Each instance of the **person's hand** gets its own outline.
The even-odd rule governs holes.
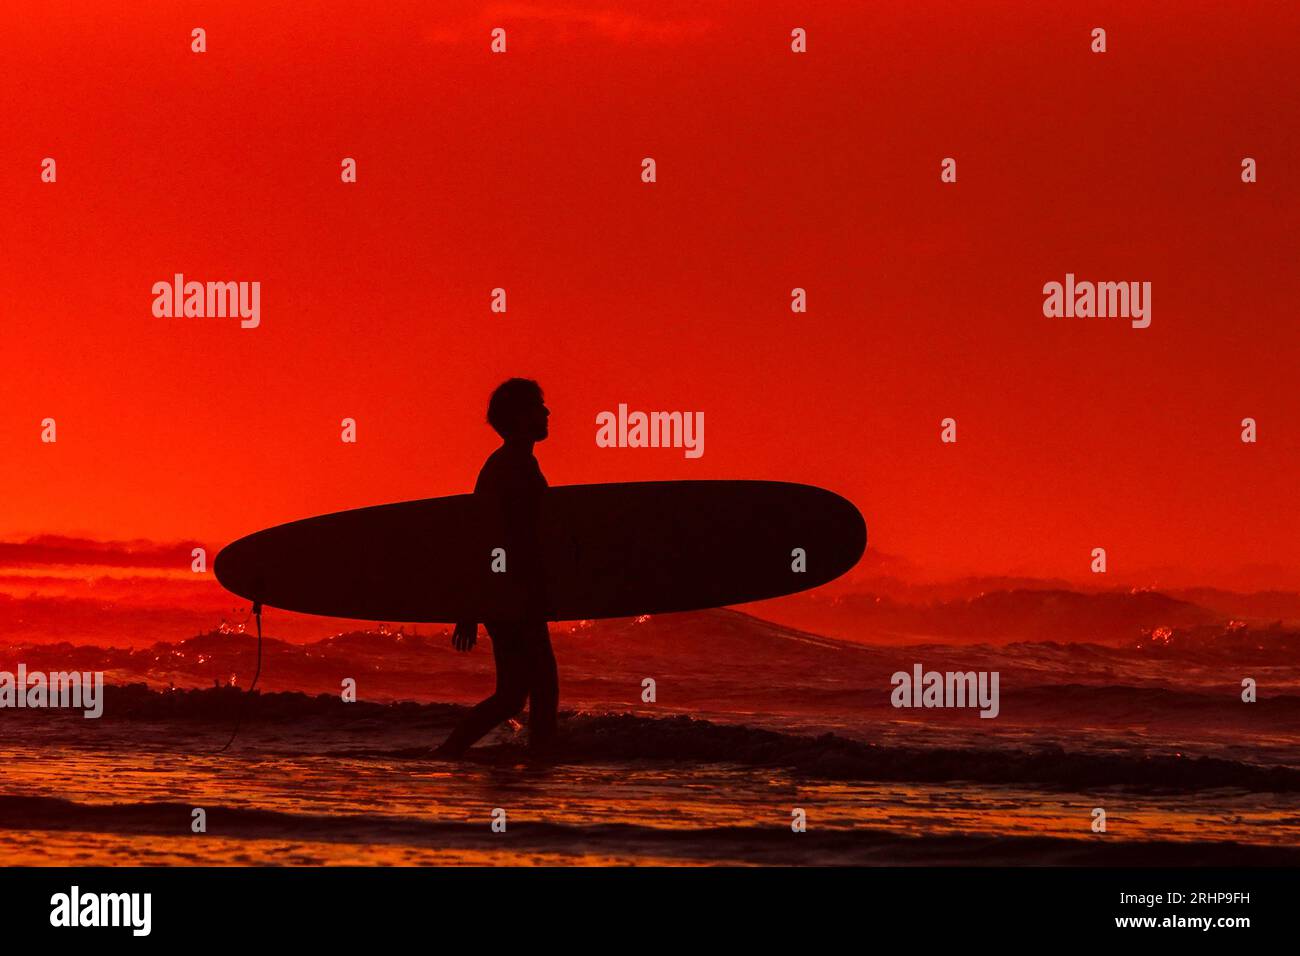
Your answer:
[[[477,638],[477,622],[461,622],[456,625],[452,638],[452,645],[458,652],[469,652],[475,646]]]

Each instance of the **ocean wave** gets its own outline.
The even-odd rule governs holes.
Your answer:
[[[881,745],[827,733],[815,736],[709,721],[685,715],[652,717],[625,713],[564,713],[561,743],[551,759],[568,763],[627,763],[645,761],[730,764],[779,769],[814,779],[1022,784],[1068,789],[1127,787],[1154,792],[1181,792],[1216,788],[1285,793],[1300,792],[1300,769],[1252,764],[1223,758],[1152,752],[1084,753],[1053,746],[1004,745],[963,748]],[[79,715],[44,711],[11,711],[6,727],[12,736],[27,733],[83,747],[157,747],[160,740],[176,739],[170,728],[189,727],[190,738],[215,740],[228,734],[237,715],[242,714],[244,744],[261,752],[301,753],[303,748],[326,755],[428,760],[427,750],[411,746],[412,740],[434,740],[448,731],[465,709],[453,704],[342,702],[337,695],[309,696],[295,691],[246,695],[232,688],[156,691],[140,684],[105,687],[105,717],[91,723]],[[520,743],[511,742],[475,748],[469,758],[480,762],[516,762],[528,759]]]

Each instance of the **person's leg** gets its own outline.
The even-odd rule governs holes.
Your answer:
[[[557,732],[559,692],[557,667],[546,622],[529,626],[528,643],[531,650],[531,667],[529,693],[529,749],[541,750],[554,742]]]
[[[443,743],[434,751],[440,756],[459,756],[499,724],[519,714],[527,699],[530,680],[530,659],[528,644],[516,627],[501,625],[489,625],[488,630],[491,639],[496,669],[496,688],[493,694],[472,708]]]

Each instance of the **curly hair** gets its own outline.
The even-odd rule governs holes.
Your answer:
[[[505,438],[518,427],[518,423],[521,413],[531,406],[542,403],[544,395],[539,384],[535,381],[523,378],[511,378],[501,384],[493,391],[488,404],[487,421],[498,434]]]

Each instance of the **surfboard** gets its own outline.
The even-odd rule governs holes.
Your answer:
[[[252,602],[300,613],[387,622],[428,622],[591,619],[674,612],[739,604],[798,592],[823,585],[852,568],[864,553],[868,531],[855,505],[833,492],[807,485],[771,481],[719,480],[593,484],[550,487],[543,495],[539,531],[542,596],[511,574],[510,555],[473,495],[459,495],[367,507],[295,521],[250,534],[222,548],[213,565],[217,580],[228,590]]]

